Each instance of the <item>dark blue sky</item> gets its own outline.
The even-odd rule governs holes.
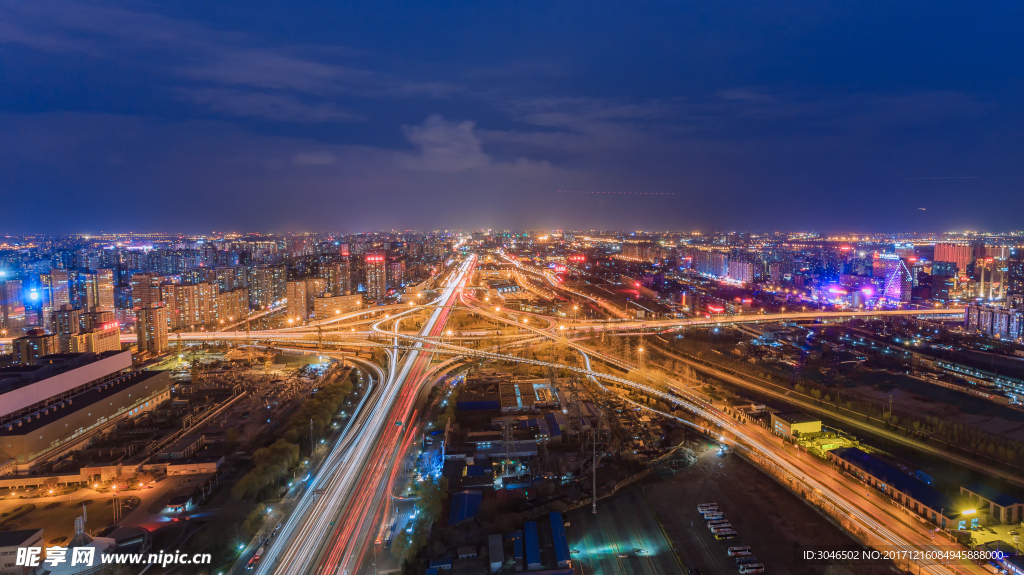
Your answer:
[[[308,2],[203,1],[115,3],[0,0],[0,232],[341,230],[553,227],[619,229],[707,229],[714,221],[729,230],[914,231],[1020,228],[1024,199],[1024,44],[1019,40],[1024,11],[1019,3],[879,2],[549,2]],[[613,192],[602,196],[557,193],[559,189]],[[667,196],[629,196],[623,192],[672,193]]]

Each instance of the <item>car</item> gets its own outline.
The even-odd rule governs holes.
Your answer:
[[[578,549],[573,549],[569,551],[571,552],[569,553],[574,554],[579,554],[580,552],[580,550]]]
[[[622,552],[618,553],[618,557],[621,558],[627,558],[628,556],[628,554],[626,553],[620,553]]]
[[[641,554],[646,553],[646,550],[642,548],[637,548],[633,551],[637,554]]]

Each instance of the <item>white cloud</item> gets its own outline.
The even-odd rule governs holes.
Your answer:
[[[406,168],[443,172],[459,172],[487,166],[491,163],[489,156],[483,151],[480,139],[474,132],[475,123],[470,121],[454,122],[446,121],[441,115],[431,115],[421,126],[407,126],[403,127],[407,139],[418,149],[418,154],[404,156],[402,163]]]

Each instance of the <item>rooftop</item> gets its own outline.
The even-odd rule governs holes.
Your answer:
[[[0,428],[0,436],[19,436],[41,428],[76,412],[87,408],[126,389],[145,383],[163,374],[169,385],[168,371],[141,371],[84,391],[64,401],[15,420],[4,423]]]
[[[978,483],[963,486],[964,489],[987,500],[992,502],[1001,507],[1007,507],[1023,503],[1015,498],[992,488],[987,485]]]
[[[36,534],[40,533],[41,529],[26,529],[28,530],[4,531],[0,531],[0,547],[15,547],[30,541]]]
[[[799,411],[791,411],[789,412],[782,412],[773,414],[776,417],[791,424],[795,424],[816,422],[820,421],[820,418],[814,417]]]
[[[888,465],[855,447],[840,447],[829,451],[831,453],[890,487],[901,492],[931,509],[937,511],[942,511],[946,517],[953,518],[959,516],[961,506],[955,499],[943,493],[899,470]]]

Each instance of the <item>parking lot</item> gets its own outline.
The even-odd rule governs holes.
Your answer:
[[[669,478],[646,485],[645,493],[658,519],[673,542],[681,560],[687,568],[698,568],[703,575],[731,575],[739,572],[734,559],[727,556],[726,549],[732,546],[751,546],[753,554],[764,564],[766,573],[802,575],[818,574],[839,575],[872,575],[892,572],[887,565],[858,566],[794,565],[794,545],[851,545],[856,543],[814,510],[770,478],[734,454],[718,457],[715,450],[707,450],[700,454],[695,465]],[[716,502],[737,533],[736,539],[717,541],[697,511],[698,504]]]
[[[566,529],[570,548],[579,553],[572,553],[574,571],[581,575],[616,573],[634,575],[677,575],[685,572],[674,554],[646,500],[641,488],[637,487],[618,494],[610,498],[599,501],[597,515],[592,514],[590,505],[566,514],[571,525]]]

